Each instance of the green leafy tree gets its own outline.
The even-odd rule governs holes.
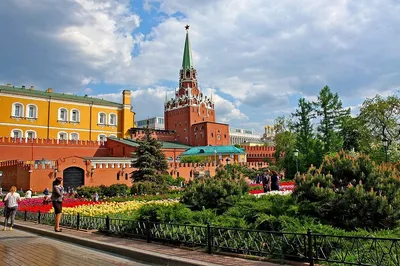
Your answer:
[[[316,112],[320,119],[320,123],[317,129],[319,134],[319,137],[323,145],[323,151],[326,153],[338,151],[342,148],[343,138],[340,136],[339,131],[341,128],[344,119],[350,115],[350,109],[343,109],[341,101],[337,93],[333,94],[328,86],[325,86],[320,92],[317,100],[314,104]]]
[[[299,151],[300,169],[301,172],[305,171],[311,164],[315,164],[314,147],[315,146],[314,133],[312,121],[315,117],[314,107],[312,103],[307,101],[303,98],[301,98],[298,104],[298,108],[295,113],[291,114],[294,120],[292,126],[293,131],[296,133],[296,147]]]
[[[204,163],[208,161],[208,158],[204,156],[186,156],[182,157],[180,162],[183,163]]]
[[[378,161],[383,161],[385,157],[385,152],[382,143],[382,139],[388,139],[389,147],[388,153],[390,154],[389,159],[394,162],[399,158],[398,143],[400,140],[400,98],[396,95],[391,95],[386,98],[378,95],[373,98],[365,100],[360,110],[360,119],[365,125],[369,133],[370,139],[367,140],[369,144],[368,151],[371,155],[372,158]]]
[[[131,177],[134,182],[148,181],[153,182],[162,183],[163,181],[161,174],[167,171],[168,165],[164,154],[161,150],[162,144],[155,139],[151,135],[152,131],[147,127],[145,130],[145,134],[143,138],[137,141],[139,145],[136,150],[135,156],[137,160],[133,163],[133,167],[138,169],[133,172]]]
[[[290,131],[291,126],[290,125],[291,121],[287,121],[285,117],[279,117],[276,121],[277,128],[278,130],[275,136],[275,152],[274,154],[276,165],[279,169],[285,169],[287,178],[290,178],[294,176],[296,172],[296,167],[294,153],[296,142],[296,135]]]

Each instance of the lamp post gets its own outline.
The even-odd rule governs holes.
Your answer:
[[[297,148],[294,152],[294,154],[296,162],[296,173],[298,173],[298,158],[299,152]]]
[[[230,159],[228,157],[226,160],[227,165],[230,165]]]
[[[387,138],[385,136],[382,140],[382,142],[385,152],[386,158],[386,162],[388,162],[388,150],[389,142]]]

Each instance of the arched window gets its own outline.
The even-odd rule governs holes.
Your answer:
[[[99,134],[98,137],[98,141],[102,141],[103,142],[107,140],[107,138],[105,134]]]
[[[12,108],[12,116],[15,117],[23,117],[23,110],[24,106],[20,103],[13,103]]]
[[[61,140],[67,140],[68,138],[68,134],[65,132],[59,132],[58,135],[58,139]]]
[[[120,172],[117,172],[117,180],[120,180]]]
[[[128,180],[128,173],[125,173],[125,180]]]
[[[117,124],[117,115],[115,114],[110,114],[109,117],[109,125],[111,125],[116,126]]]
[[[34,130],[29,130],[25,132],[25,137],[28,139],[33,139],[37,138],[36,133]]]
[[[79,110],[75,109],[74,109],[70,111],[72,112],[71,113],[70,117],[71,122],[76,122],[76,123],[80,122],[80,114]]]
[[[79,133],[76,133],[74,132],[70,134],[70,140],[79,140]]]
[[[18,129],[13,129],[11,132],[11,137],[14,138],[22,138],[23,133],[22,130]]]
[[[36,119],[38,116],[38,111],[37,113],[38,109],[37,106],[33,104],[29,104],[27,105],[26,116],[27,118]]]
[[[101,112],[101,113],[98,114],[98,124],[102,124],[102,125],[106,124],[106,114]]]
[[[65,108],[59,108],[58,115],[58,120],[61,121],[68,121],[68,110]]]

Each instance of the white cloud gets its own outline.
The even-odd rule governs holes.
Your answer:
[[[4,67],[0,73],[0,80],[20,84],[32,84],[39,88],[52,87],[59,91],[81,91],[92,94],[100,94],[96,91],[90,91],[91,84],[115,84],[134,89],[133,103],[138,118],[162,114],[165,94],[165,82],[177,82],[179,68],[181,64],[185,33],[183,27],[187,23],[191,25],[190,35],[195,67],[197,67],[200,87],[214,89],[218,120],[236,125],[262,125],[281,114],[289,114],[295,105],[290,97],[298,95],[315,100],[317,92],[327,84],[343,98],[346,105],[356,106],[366,97],[371,97],[378,93],[385,95],[400,88],[399,51],[400,3],[396,0],[335,1],[259,0],[145,0],[143,8],[148,11],[157,9],[164,13],[154,20],[160,22],[147,34],[137,31],[141,21],[146,19],[132,13],[138,2],[127,0],[77,0],[59,1],[56,6],[52,0],[6,0],[0,2],[0,31],[4,37],[0,43],[0,59]],[[107,93],[108,97],[120,100],[121,94]]]

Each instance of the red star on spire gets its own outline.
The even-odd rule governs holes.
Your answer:
[[[185,27],[186,30],[189,30],[190,25],[187,24]]]

